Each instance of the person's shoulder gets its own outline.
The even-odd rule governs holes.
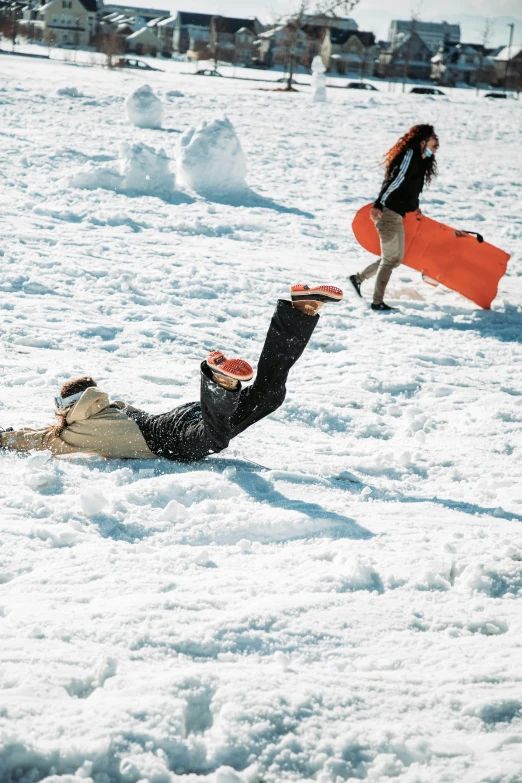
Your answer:
[[[78,421],[86,420],[95,416],[110,406],[110,402],[108,394],[102,391],[97,387],[90,387],[84,391],[80,398],[69,412],[66,420],[68,425]]]
[[[410,160],[412,156],[413,150],[406,148],[398,152],[394,157],[391,162],[391,168],[401,166],[406,158]]]

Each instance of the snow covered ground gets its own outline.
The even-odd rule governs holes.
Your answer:
[[[139,74],[3,56],[0,60],[0,333],[0,426],[42,425],[52,420],[52,398],[65,378],[90,372],[113,395],[158,413],[198,396],[198,362],[215,347],[256,362],[274,301],[292,282],[327,281],[346,287],[347,275],[368,263],[349,228],[356,209],[373,198],[380,181],[379,157],[404,129],[418,121],[434,121],[441,138],[440,177],[422,200],[426,214],[481,234],[513,255],[492,311],[482,311],[455,294],[426,286],[407,267],[394,274],[390,290],[401,312],[378,318],[348,295],[342,305],[326,308],[311,345],[292,375],[284,408],[236,440],[227,452],[194,466],[158,462],[51,461],[45,454],[0,456],[0,780],[4,783],[200,783],[395,781],[399,783],[519,783],[522,779],[522,681],[520,670],[522,619],[522,396],[521,157],[522,101],[489,102],[457,89],[444,98],[331,90],[328,104],[312,104],[309,91],[290,96],[262,91],[256,83],[182,76],[179,72]],[[226,112],[246,156],[248,188],[202,196],[173,183],[179,135]],[[136,128],[125,119],[124,98],[145,83],[164,101],[163,129]]]

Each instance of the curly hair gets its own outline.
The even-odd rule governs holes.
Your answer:
[[[64,398],[82,392],[91,387],[98,387],[96,382],[91,376],[84,376],[65,382],[60,389],[60,396]],[[58,421],[56,425],[50,428],[50,434],[55,437],[59,437],[62,431],[67,427],[66,419],[71,406],[65,410],[56,413]]]
[[[383,163],[386,168],[386,178],[388,178],[398,156],[408,149],[419,150],[421,143],[436,135],[434,128],[431,124],[419,124],[410,128],[383,157]],[[425,168],[424,181],[428,185],[437,174],[437,164],[434,156],[423,160]]]

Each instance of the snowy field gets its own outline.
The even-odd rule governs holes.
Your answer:
[[[411,123],[433,121],[441,137],[440,178],[424,195],[423,210],[436,219],[476,231],[513,255],[492,311],[483,311],[450,291],[429,288],[407,267],[394,274],[389,297],[401,310],[390,317],[376,316],[348,294],[340,306],[325,307],[310,347],[293,373],[285,406],[232,443],[228,451],[192,467],[163,461],[109,463],[99,459],[48,460],[47,455],[0,455],[0,783],[275,783],[279,781],[437,783],[520,783],[522,779],[522,324],[521,101],[490,102],[458,89],[444,98],[334,90],[328,104],[311,104],[309,90],[291,96],[260,91],[259,84],[183,76],[178,72],[139,74],[3,56],[0,60],[0,331],[0,426],[40,426],[52,421],[53,397],[67,378],[89,372],[111,395],[159,413],[198,396],[198,363],[213,348],[256,362],[274,302],[294,282],[331,282],[347,289],[347,276],[369,262],[351,234],[354,211],[375,196],[381,179],[378,158]],[[226,112],[246,155],[248,188],[217,197],[174,183],[176,148],[182,133]],[[163,101],[163,129],[138,128],[126,121],[124,99],[146,83]]]

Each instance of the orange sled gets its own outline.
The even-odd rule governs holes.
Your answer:
[[[434,285],[440,284],[459,293],[485,309],[489,309],[497,294],[498,283],[506,271],[509,254],[484,241],[480,235],[474,235],[466,231],[454,229],[418,213],[408,213],[404,219],[405,237],[405,251],[404,264],[422,273],[424,280]],[[373,205],[368,204],[357,212],[352,225],[355,236],[360,245],[371,253],[380,256],[380,238],[370,216],[370,211]]]

